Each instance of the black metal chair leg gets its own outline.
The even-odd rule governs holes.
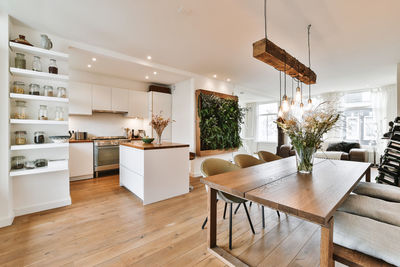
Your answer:
[[[231,251],[232,247],[232,203],[230,203],[230,207],[229,222],[229,248]]]
[[[252,205],[252,201],[250,201],[249,207],[253,206]]]
[[[236,214],[241,204],[242,203],[239,203],[234,212],[234,214]]]
[[[280,216],[280,214],[278,210],[276,211],[278,216],[279,218]]]
[[[208,217],[206,217],[203,223],[202,228],[203,230],[208,220]]]
[[[249,215],[247,207],[245,203],[243,203],[246,213],[250,226],[253,233],[254,235],[255,233],[252,222],[251,221],[250,215]]]
[[[226,211],[227,207],[227,203],[225,202],[224,208],[223,219],[225,219]]]
[[[264,210],[264,206],[262,206],[262,227],[265,228],[265,219]]]

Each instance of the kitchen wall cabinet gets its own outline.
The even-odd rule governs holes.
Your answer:
[[[112,89],[109,87],[102,86],[98,85],[93,85],[92,88],[92,109],[95,110],[108,111],[112,111]]]
[[[69,114],[76,115],[92,115],[92,86],[91,84],[75,82],[70,82],[69,85]]]
[[[171,94],[156,92],[149,92],[149,106],[150,119],[153,114],[156,115],[161,113],[164,118],[171,118],[172,112],[172,96]],[[162,136],[162,140],[170,142],[172,137],[172,128],[170,123],[164,130]],[[153,137],[156,137],[157,135],[153,129]]]
[[[69,143],[69,160],[70,180],[75,180],[93,178],[93,142],[86,142],[84,143]]]
[[[139,118],[144,118],[142,119],[148,118],[148,99],[147,92],[141,91],[136,91],[132,90],[130,91],[129,92],[129,110],[127,115],[128,117]]]
[[[112,94],[111,98],[112,104],[112,111],[121,112],[128,112],[129,110],[129,91],[131,91],[127,89],[113,88],[112,89]]]

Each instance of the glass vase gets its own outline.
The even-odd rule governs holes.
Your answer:
[[[295,148],[296,156],[297,171],[300,173],[306,174],[310,174],[312,171],[313,167],[314,155],[316,151],[314,147],[302,147],[298,148]]]
[[[162,143],[162,138],[161,140],[162,134],[162,132],[156,132],[157,136],[156,140],[156,144],[161,145]]]

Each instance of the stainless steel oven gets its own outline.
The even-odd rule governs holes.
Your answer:
[[[98,137],[93,139],[94,143],[94,169],[95,177],[98,177],[98,172],[103,171],[110,170],[119,169],[119,147],[120,143],[128,141],[125,137],[118,136],[116,137]]]

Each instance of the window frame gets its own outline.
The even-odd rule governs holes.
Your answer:
[[[260,116],[269,116],[273,115],[277,118],[278,116],[279,102],[275,101],[269,101],[265,102],[265,101],[263,102],[257,102],[256,110],[257,108],[256,117],[256,127],[257,125],[256,132],[256,142],[259,143],[272,144],[276,144],[277,142],[279,140],[276,140],[276,142],[272,142],[267,140],[261,140],[259,138],[259,120]],[[259,106],[265,104],[275,104],[277,105],[277,109],[276,112],[272,113],[266,113],[260,114],[259,111]],[[268,136],[268,133],[267,131],[267,135]],[[267,137],[267,139],[269,138]]]

